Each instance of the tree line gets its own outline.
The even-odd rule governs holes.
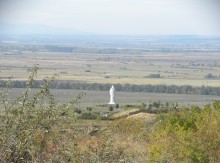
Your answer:
[[[158,93],[162,93],[183,94],[190,94],[211,95],[220,95],[220,87],[200,86],[202,87],[193,87],[189,85],[178,86],[176,85],[149,85],[151,84],[146,85],[126,84],[115,84],[114,86],[117,91],[134,92],[139,92]],[[53,89],[66,89],[87,90],[107,91],[111,88],[111,84],[96,83],[88,83],[84,82],[74,81],[56,80],[55,82],[54,80],[50,87]],[[15,80],[17,81],[13,81],[12,87],[15,88],[25,88],[26,86],[27,81],[21,81]],[[33,84],[33,88],[39,88],[42,82],[40,79]],[[0,83],[0,87],[5,88],[3,87],[7,87],[7,81],[1,79]]]

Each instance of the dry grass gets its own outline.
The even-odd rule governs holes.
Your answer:
[[[187,85],[198,86],[204,85],[213,86],[220,86],[219,80],[208,80],[204,79],[204,76],[209,73],[219,76],[220,68],[208,65],[210,64],[214,65],[215,62],[220,62],[216,54],[200,54],[196,53],[184,54],[173,54],[175,53],[167,54],[142,54],[132,55],[120,54],[120,55],[84,54],[57,53],[41,52],[33,53],[31,52],[23,52],[23,54],[15,56],[5,56],[4,54],[0,54],[0,60],[2,61],[0,67],[1,70],[0,77],[5,78],[11,76],[19,80],[25,80],[27,68],[31,67],[35,64],[40,64],[40,69],[37,78],[41,79],[45,76],[49,76],[53,73],[57,73],[60,74],[59,80],[76,80],[94,83],[122,83],[145,84]],[[157,79],[147,78],[143,77],[152,74],[157,74],[159,73],[162,77]],[[197,64],[202,64],[204,65],[194,66],[189,65],[189,61],[193,61]],[[112,60],[105,60],[109,58]],[[108,78],[104,77],[108,76]]]
[[[155,114],[143,113],[137,113],[139,114],[135,114],[127,117],[127,119],[140,119],[145,121],[146,122],[151,122],[155,120],[156,116]]]
[[[156,117],[156,115],[144,113],[139,113],[130,116],[126,118],[115,120],[107,126],[103,127],[99,130],[97,134],[92,136],[88,134],[80,138],[77,142],[79,149],[82,153],[87,153],[87,157],[99,157],[97,156],[106,152],[112,152],[120,158],[116,161],[122,160],[121,161],[127,162],[125,161],[131,162],[132,160],[136,162],[146,162],[148,158],[147,149],[148,138],[147,134],[152,122]],[[127,114],[128,112],[137,111],[137,109],[133,109],[132,111],[126,111],[120,114]]]

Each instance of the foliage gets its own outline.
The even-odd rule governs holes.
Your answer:
[[[7,89],[3,89],[0,93],[2,102],[2,111],[0,115],[0,162],[44,162],[61,161],[65,162],[70,161],[75,161],[75,157],[77,154],[77,148],[75,144],[75,140],[76,134],[69,132],[61,132],[60,124],[64,125],[75,121],[76,119],[74,110],[78,101],[84,95],[80,94],[76,99],[74,99],[67,105],[58,105],[55,100],[49,89],[50,85],[57,75],[55,75],[50,78],[45,78],[41,84],[39,90],[32,96],[30,96],[30,91],[34,83],[34,77],[36,76],[38,67],[34,66],[32,70],[27,83],[26,84],[26,88],[22,95],[14,100],[8,99],[8,93],[13,82],[10,79],[7,83]],[[64,141],[67,138],[69,142]]]
[[[158,108],[159,108],[161,104],[160,101],[154,101],[152,104],[153,107]]]
[[[148,76],[144,76],[147,78],[161,78],[160,74],[151,74]]]
[[[116,104],[115,107],[117,109],[119,109],[119,104]]]
[[[90,112],[83,112],[79,118],[84,119],[97,119],[98,117],[99,116],[95,114]]]
[[[87,110],[91,112],[93,109],[90,105],[89,107],[86,107]]]
[[[203,86],[199,87],[193,87],[189,85],[178,86],[176,85],[149,85],[151,84],[146,85],[126,84],[115,84],[115,88],[117,91],[136,92],[144,92],[161,93],[165,93],[186,94],[191,94],[212,95],[220,95],[220,88],[218,87]],[[66,89],[87,90],[91,90],[108,91],[111,86],[111,84],[93,83],[78,82],[70,81],[57,80],[52,83],[51,82],[50,88],[61,89]],[[17,88],[25,88],[26,86],[26,82],[28,81],[14,81],[12,85],[12,87]],[[43,81],[38,80],[33,83],[33,88],[39,88]],[[0,87],[4,88],[7,87],[7,82],[3,80],[0,80]]]
[[[112,105],[109,105],[109,111],[113,111],[113,109],[114,109]]]
[[[143,127],[144,123],[140,120],[134,119],[120,119],[115,121],[115,126],[112,126],[113,133],[114,132],[120,132],[127,135],[128,136],[134,135],[142,132],[144,128]]]
[[[208,79],[213,79],[218,78],[218,77],[210,73],[204,76],[204,77]]]
[[[78,103],[84,93],[81,94],[67,104],[63,105],[57,104],[55,98],[51,93],[49,88],[56,76],[56,74],[50,78],[45,78],[40,84],[39,89],[34,95],[30,95],[31,89],[35,83],[34,77],[37,75],[37,67],[32,68],[24,93],[14,100],[8,99],[8,94],[13,83],[12,79],[6,83],[7,87],[0,92],[2,102],[0,116],[0,162],[121,162],[219,162],[220,158],[220,101],[214,101],[212,105],[208,105],[201,109],[197,106],[193,106],[189,109],[184,108],[180,109],[173,109],[167,113],[159,115],[158,119],[154,120],[151,119],[151,114],[145,113],[141,113],[147,115],[149,119],[145,117],[140,118],[137,113],[146,109],[153,111],[155,106],[160,105],[156,111],[160,112],[161,102],[152,103],[150,109],[144,103],[141,105],[125,105],[124,108],[127,108],[126,116],[122,116],[117,120],[113,120],[110,122],[105,122],[98,119],[100,115],[91,113],[88,108],[86,112],[81,112]],[[91,130],[89,131],[90,123],[99,123]],[[87,119],[95,119],[94,121],[90,120],[78,120],[79,117]],[[171,106],[167,102],[166,107]],[[137,108],[131,112],[133,108]]]
[[[141,105],[131,104],[127,104],[123,106],[124,110],[136,108],[141,108]]]
[[[146,85],[126,84],[119,84],[119,83],[114,85],[116,90],[118,91],[137,92],[141,92],[160,93],[164,93],[185,94],[191,94],[212,95],[220,95],[220,87],[200,86],[202,87],[193,87],[189,85],[178,86],[176,85]],[[84,82],[74,81],[56,80],[51,84],[50,88],[59,89],[66,89],[87,90],[91,90],[108,91],[111,86],[111,84],[96,83],[88,83]],[[12,86],[15,88],[23,88],[27,85],[26,84],[27,81],[14,81]],[[44,81],[35,81],[33,84],[33,88],[39,88],[41,84]],[[7,82],[3,80],[1,81],[0,82],[0,87],[5,88],[3,87],[7,87]]]
[[[159,124],[150,137],[150,142],[148,148],[150,156],[152,162],[215,162],[219,162],[220,158],[219,151],[220,153],[220,142],[219,138],[220,134],[220,101],[215,101],[212,108],[210,104],[203,109],[193,105],[191,109],[181,109],[178,111],[172,111],[169,113],[161,116]]]
[[[147,105],[145,103],[141,103],[141,109],[145,109]]]

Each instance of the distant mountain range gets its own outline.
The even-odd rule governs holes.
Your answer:
[[[49,26],[45,25],[37,24],[14,24],[10,23],[0,22],[0,34],[11,35],[83,35],[92,34],[78,30],[67,28],[62,28]]]

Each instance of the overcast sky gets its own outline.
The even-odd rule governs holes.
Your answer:
[[[0,0],[0,21],[10,23],[38,24],[47,25],[55,27],[70,28],[86,32],[89,32],[101,34],[111,34],[150,35],[199,35],[220,35],[220,0]]]

